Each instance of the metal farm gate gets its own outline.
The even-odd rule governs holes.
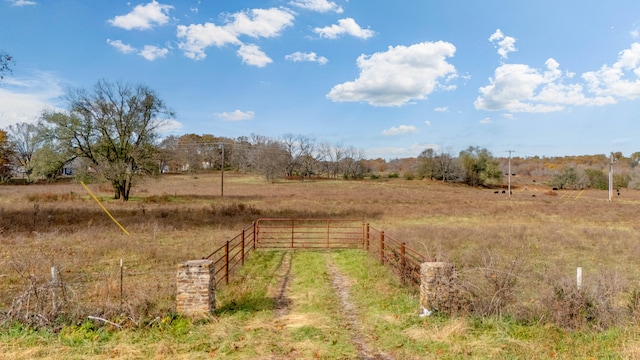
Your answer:
[[[245,229],[204,258],[214,261],[216,284],[228,284],[230,275],[235,268],[243,265],[248,254],[252,251],[258,249],[333,249],[346,248],[361,249],[380,259],[381,263],[391,267],[401,278],[403,282],[407,282],[413,285],[420,285],[420,264],[427,261],[433,261],[382,231],[374,228],[360,219],[306,219],[284,218],[261,218]]]
[[[303,249],[318,248],[363,248],[365,232],[364,220],[347,219],[293,219],[271,218],[263,218],[256,221],[256,248],[299,248]]]

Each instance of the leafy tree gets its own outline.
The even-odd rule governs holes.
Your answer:
[[[82,89],[69,90],[66,97],[69,105],[69,112],[44,113],[43,119],[49,127],[51,135],[67,149],[69,158],[76,157],[87,159],[95,174],[110,182],[113,186],[115,199],[128,200],[133,182],[135,176],[158,169],[153,157],[156,150],[154,143],[157,137],[157,130],[164,120],[174,116],[157,94],[146,86],[126,84],[118,82],[114,83],[101,80],[95,86],[92,92]]]
[[[579,179],[577,171],[572,167],[565,167],[558,172],[552,177],[551,184],[553,186],[561,189],[572,188],[577,188]]]
[[[11,67],[14,63],[14,61],[13,57],[4,51],[0,49],[0,80],[4,78],[4,74],[7,73],[11,73],[12,70]]]
[[[418,176],[421,178],[427,178],[433,180],[437,176],[436,155],[434,149],[428,148],[421,152],[421,154],[417,157],[418,171]]]
[[[7,132],[0,130],[0,183],[8,181],[11,177],[12,173],[12,162],[13,150],[8,140]]]
[[[585,169],[584,171],[589,180],[589,186],[596,189],[604,190],[608,190],[608,179],[607,175],[600,170],[596,169]]]
[[[7,131],[9,140],[14,149],[14,156],[16,160],[16,163],[23,167],[26,174],[30,176],[32,169],[31,161],[34,154],[44,143],[43,128],[40,126],[30,123],[23,122],[8,126]]]
[[[484,185],[491,185],[500,184],[502,181],[503,175],[500,169],[498,161],[494,159],[492,155],[487,149],[483,148],[470,146],[469,148],[460,152],[460,157],[465,173],[465,182],[469,185],[473,186]]]
[[[635,168],[640,162],[640,152],[635,152],[631,154],[628,160],[629,165],[633,168]]]
[[[75,158],[69,158],[66,151],[61,151],[52,144],[48,143],[42,147],[35,151],[31,159],[30,163],[32,174],[37,177],[43,178],[49,181],[53,181],[57,179],[61,172],[64,166],[71,162]]]

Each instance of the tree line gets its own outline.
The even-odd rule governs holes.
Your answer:
[[[128,200],[136,177],[152,174],[230,170],[257,173],[269,180],[280,178],[300,178],[362,179],[367,176],[378,177],[382,169],[375,167],[379,160],[367,160],[364,151],[356,147],[317,142],[308,136],[289,134],[274,138],[253,134],[236,138],[221,137],[210,134],[189,134],[160,138],[160,131],[166,121],[176,115],[153,90],[145,86],[101,80],[91,89],[70,89],[65,96],[68,109],[64,111],[44,111],[36,123],[16,123],[0,131],[0,182],[6,182],[16,175],[26,177],[27,182],[43,179],[53,181],[71,170],[74,177],[89,181],[95,179],[108,182],[113,186],[114,198]],[[471,186],[497,186],[502,184],[505,171],[504,159],[497,159],[485,148],[471,146],[456,155],[451,151],[424,150],[417,158],[409,159],[410,167],[404,171],[405,177],[467,183]],[[580,183],[570,170],[556,171],[554,181],[562,181],[560,187],[575,186]],[[580,173],[583,184],[586,177],[594,187],[602,187],[602,174],[588,170]],[[525,166],[514,159],[514,168]],[[636,163],[640,156],[635,156],[628,163]]]

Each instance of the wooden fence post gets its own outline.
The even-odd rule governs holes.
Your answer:
[[[384,231],[381,231],[380,234],[380,256],[381,262],[383,265],[385,261],[384,261],[385,243],[384,245],[385,238]]]
[[[370,233],[370,227],[369,223],[366,224],[365,237],[365,248],[368,252],[369,251],[369,247]]]
[[[253,249],[256,250],[258,238],[257,240],[257,224],[254,220],[253,225]]]

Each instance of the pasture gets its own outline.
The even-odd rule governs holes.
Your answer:
[[[110,320],[138,334],[165,320],[175,309],[175,270],[178,262],[202,258],[259,217],[332,218],[360,218],[434,260],[453,262],[466,282],[467,290],[479,296],[469,320],[435,318],[411,323],[396,322],[396,331],[435,335],[436,329],[449,328],[458,341],[467,341],[468,349],[485,337],[501,337],[501,327],[526,325],[528,346],[551,347],[548,357],[559,350],[552,347],[559,341],[581,345],[569,335],[577,331],[585,342],[601,342],[606,349],[622,348],[615,356],[632,357],[639,354],[637,319],[640,308],[640,222],[640,192],[625,189],[610,202],[606,191],[552,191],[542,179],[514,178],[512,198],[495,190],[417,180],[389,179],[353,181],[329,180],[268,182],[256,176],[225,173],[224,197],[220,197],[220,174],[172,175],[146,179],[134,186],[130,202],[111,201],[111,188],[100,184],[88,185],[104,205],[131,235],[125,235],[78,183],[0,187],[0,308],[4,314],[20,315],[33,324],[64,332],[70,324],[81,324],[88,314]],[[597,312],[578,307],[577,317],[563,312],[568,306],[559,292],[569,293],[576,281],[576,267],[582,267],[584,288]],[[51,268],[55,266],[65,294],[43,291],[39,299],[27,295],[51,283]],[[379,344],[386,352],[401,358],[419,357],[420,351],[398,350]],[[56,296],[67,301],[63,317],[53,318]],[[330,359],[330,350],[309,347],[301,357],[313,357],[314,351]],[[483,309],[492,325],[471,325]],[[222,292],[221,301],[235,297],[232,283]],[[56,347],[55,340],[39,339],[34,346]],[[381,298],[385,292],[372,291],[353,296]],[[27,299],[32,310],[37,300],[40,314],[25,314]],[[405,304],[398,317],[420,311]],[[365,339],[374,326],[361,318]],[[451,357],[463,356],[466,350],[446,348]],[[196,325],[198,335],[211,330],[212,324]],[[255,322],[266,321],[264,312],[257,312]],[[237,328],[219,319],[232,334]],[[29,348],[28,341],[15,344],[20,349]],[[341,344],[346,335],[336,334],[336,343]],[[567,336],[564,340],[550,340],[546,336]],[[409,298],[416,300],[415,293],[408,289]],[[245,317],[238,326],[249,326]],[[344,354],[354,354],[353,350],[343,348]],[[273,346],[257,342],[249,346]],[[341,262],[339,252],[332,261]],[[3,339],[11,338],[6,329]]]

